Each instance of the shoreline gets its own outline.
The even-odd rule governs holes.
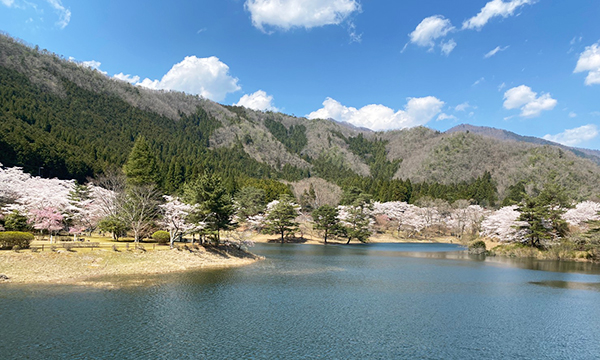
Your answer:
[[[8,279],[0,279],[0,288],[3,284],[26,285],[69,285],[102,288],[113,288],[146,283],[160,275],[206,269],[207,270],[245,266],[265,258],[231,246],[208,247],[196,246],[188,247],[189,244],[182,244],[171,250],[165,247],[147,251],[143,250],[123,249],[117,251],[106,248],[65,250],[35,252],[30,250],[12,251],[0,251],[0,275],[6,275]],[[542,251],[530,248],[521,248],[492,241],[484,238],[489,257],[504,258],[513,258],[577,262],[584,263],[597,263],[597,261],[581,257],[568,257],[564,252],[555,254],[552,250]],[[371,237],[369,243],[442,243],[466,245],[455,237],[439,237],[431,239],[408,239],[379,234]],[[286,244],[326,245],[321,238],[306,235],[302,238],[296,238],[296,241],[286,241]],[[250,239],[257,243],[278,243],[279,239],[275,235],[254,234]],[[347,242],[343,240],[329,240],[327,244],[342,245]],[[355,240],[350,244],[358,244]]]
[[[429,239],[418,239],[400,238],[392,236],[388,234],[376,234],[378,235],[371,236],[366,244],[383,243],[437,243],[457,244],[467,246],[468,244],[462,242],[457,238],[449,236],[442,236]],[[301,238],[297,238],[293,240],[287,240],[285,244],[301,244],[322,245],[326,245],[321,237],[316,237],[306,234]],[[280,239],[276,235],[254,234],[249,238],[256,243],[280,243]],[[347,240],[328,239],[327,244],[346,245]],[[501,244],[485,238],[486,248],[491,249]],[[358,240],[354,240],[349,243],[352,244],[360,244]]]
[[[7,276],[8,280],[0,280],[0,284],[45,285],[73,285],[95,287],[116,287],[123,284],[119,281],[111,281],[110,277],[129,276],[138,278],[145,275],[158,275],[204,269],[213,269],[246,266],[264,258],[245,251],[232,248],[200,248],[193,251],[187,250],[169,249],[149,251],[136,250],[115,252],[111,250],[99,249],[92,251],[33,252],[28,250],[18,252],[10,251],[0,251],[0,273]],[[134,282],[144,282],[144,278]]]
[[[524,247],[519,247],[518,244],[501,243],[487,238],[477,238],[486,244],[486,257],[531,259],[555,261],[569,261],[581,263],[600,263],[600,262],[591,258],[587,258],[584,251],[567,252],[554,249],[541,250],[536,248]],[[390,243],[395,244],[415,243],[426,244],[455,244],[468,247],[468,242],[463,242],[458,238],[450,236],[442,236],[429,239],[415,239],[399,238],[386,234],[379,234],[371,236],[366,244]],[[330,240],[325,244],[322,238],[310,236],[305,234],[303,238],[297,238],[294,240],[284,242],[287,244],[302,244],[319,245],[323,246],[329,244],[336,245],[345,245],[347,240]],[[274,235],[254,234],[251,239],[257,243],[279,243],[281,240]],[[349,244],[360,244],[355,239]]]

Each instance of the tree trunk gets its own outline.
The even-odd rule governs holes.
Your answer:
[[[346,244],[347,246],[350,242],[352,238],[350,237],[349,237],[347,242]]]
[[[284,244],[284,230],[282,230],[281,233],[281,244]]]
[[[327,244],[327,234],[328,236],[327,230],[325,230],[324,237],[324,243]]]

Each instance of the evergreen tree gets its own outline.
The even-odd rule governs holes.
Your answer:
[[[373,209],[372,198],[370,194],[361,193],[356,198],[352,204],[347,209],[348,214],[344,220],[344,233],[348,240],[346,244],[349,244],[352,239],[356,239],[361,242],[367,242],[370,235],[371,235],[370,224],[370,216],[368,211]]]
[[[101,220],[98,224],[98,228],[102,231],[110,232],[114,240],[119,241],[120,236],[124,236],[129,228],[126,223],[117,216],[113,215],[105,218]]]
[[[563,238],[568,232],[568,224],[562,217],[566,208],[571,206],[569,199],[563,188],[553,183],[547,183],[542,191],[537,197],[527,197],[517,209],[521,213],[518,220],[526,223],[518,227],[521,230],[525,230],[526,236],[531,246],[542,247],[545,241]]]
[[[234,208],[232,199],[226,189],[223,185],[221,177],[212,173],[206,172],[193,183],[184,185],[184,199],[190,203],[199,205],[199,213],[195,215],[197,221],[205,222],[213,233],[213,241],[218,245],[220,241],[220,231],[229,229],[233,227],[233,220]]]
[[[246,219],[247,217],[256,215],[265,211],[266,207],[266,194],[265,190],[249,186],[250,187],[245,187],[236,194],[235,199],[238,208],[237,211],[237,215],[242,219]]]
[[[16,210],[14,210],[10,213],[4,216],[4,224],[5,230],[10,231],[25,231],[30,229],[27,219],[27,217],[21,214]]]
[[[342,230],[339,219],[338,220],[339,210],[335,207],[328,205],[322,205],[313,212],[312,216],[315,223],[315,228],[323,232],[324,243],[327,243],[328,237],[333,236],[340,235]]]
[[[160,174],[157,162],[156,157],[145,138],[144,136],[139,136],[135,141],[123,170],[127,178],[127,183],[132,186],[155,185],[159,184]]]
[[[509,206],[517,204],[521,202],[525,198],[527,194],[525,188],[525,181],[521,181],[509,186],[507,189],[507,194],[502,203],[502,206]]]
[[[300,204],[302,208],[303,211],[310,212],[315,208],[316,198],[316,193],[313,184],[311,183],[308,190],[309,191],[305,190],[304,191],[300,198]]]
[[[169,165],[168,171],[166,175],[164,186],[165,190],[170,193],[174,193],[178,191],[183,184],[185,180],[185,170],[183,166],[179,160],[174,157],[171,161]]]
[[[281,238],[281,243],[283,244],[286,236],[294,233],[297,229],[298,225],[295,221],[295,219],[298,215],[297,205],[294,203],[294,199],[288,195],[282,195],[279,200],[268,213],[265,220],[265,225],[264,232],[271,234],[280,234]]]
[[[351,186],[343,192],[342,198],[340,202],[341,205],[351,205],[357,202],[357,201],[363,192],[360,188],[355,186]]]

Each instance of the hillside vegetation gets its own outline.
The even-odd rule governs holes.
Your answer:
[[[357,187],[372,194],[380,201],[414,201],[423,196],[440,197],[450,201],[482,195],[474,202],[489,201],[489,190],[497,193],[494,197],[501,201],[510,187],[519,183],[532,192],[550,179],[568,189],[575,200],[599,197],[600,167],[591,160],[593,153],[512,138],[501,139],[465,131],[442,133],[422,127],[378,133],[329,120],[310,120],[273,112],[262,112],[234,106],[224,106],[200,97],[171,91],[152,91],[110,78],[97,71],[0,34],[0,162],[7,166],[20,166],[32,174],[82,181],[114,167],[122,167],[137,137],[144,136],[157,156],[161,187],[168,192],[177,192],[185,182],[208,170],[218,173],[231,193],[249,185],[265,188],[280,186],[279,180],[292,182],[308,178],[320,177],[345,189]]]

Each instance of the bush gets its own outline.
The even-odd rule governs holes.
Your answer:
[[[170,234],[166,231],[159,230],[152,234],[152,238],[160,244],[165,244],[169,243],[170,239]]]
[[[485,250],[486,249],[486,245],[484,241],[480,240],[475,240],[477,241],[474,241],[469,244],[469,248],[472,249],[481,249],[481,248]]]
[[[27,249],[30,247],[30,243],[33,241],[34,237],[31,233],[11,231],[5,232],[0,232],[0,250],[12,250],[16,245],[20,249]]]
[[[484,241],[480,240],[476,240],[469,243],[468,249],[469,253],[474,254],[484,254],[486,251],[486,245]]]
[[[15,231],[22,232],[27,230],[30,228],[27,222],[27,217],[19,213],[18,211],[14,210],[14,211],[6,215],[4,220],[5,222],[4,226],[7,231]]]

